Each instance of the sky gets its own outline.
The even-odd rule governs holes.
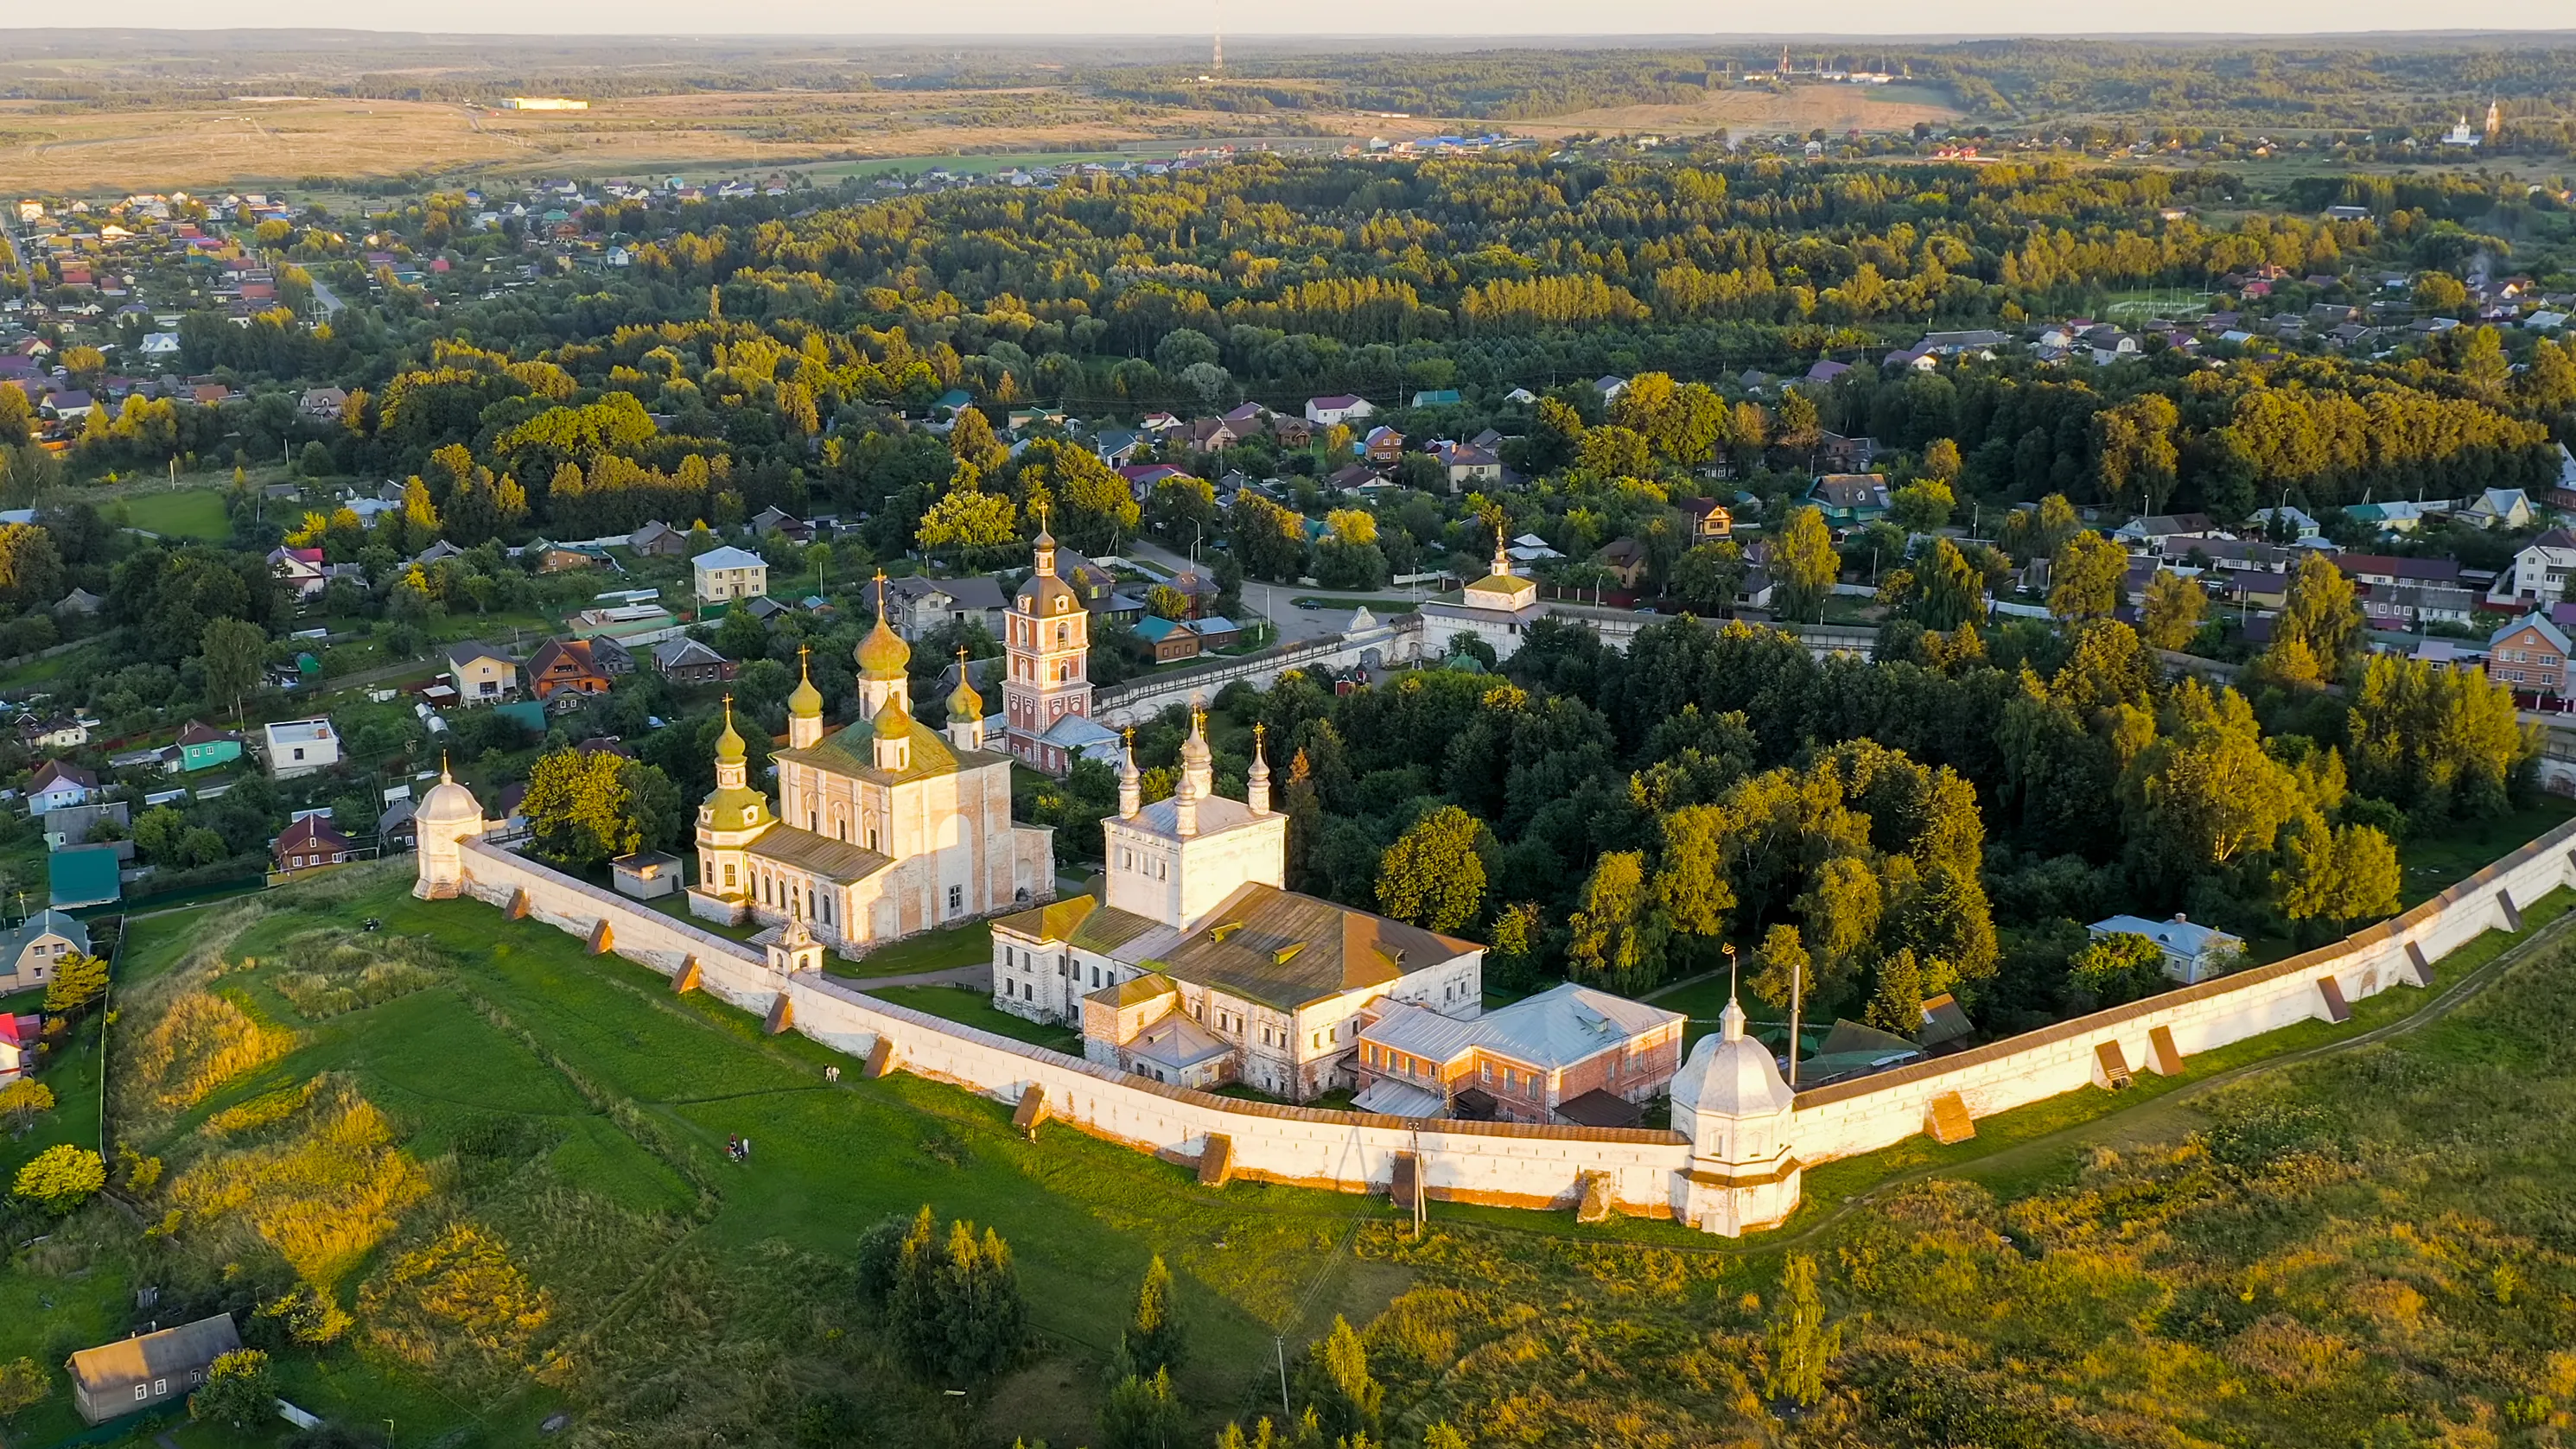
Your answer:
[[[1502,39],[1564,35],[1588,13],[1552,0],[1316,0],[1264,5],[1242,0],[955,0],[946,4],[849,3],[845,0],[746,0],[716,8],[696,0],[452,0],[431,11],[354,9],[341,0],[274,0],[253,12],[183,0],[125,0],[112,15],[119,28],[212,29],[250,26],[414,30],[433,24],[444,34],[705,34],[710,18],[722,20],[717,35],[811,35],[847,39],[946,36],[989,43],[1059,35],[1186,35],[1217,28],[1242,36],[1388,35]],[[2455,11],[2418,0],[1839,0],[1831,6],[1713,5],[1703,0],[1629,0],[1614,12],[1617,34],[1638,36],[1751,37],[1789,33],[1811,36],[2301,34],[2425,30],[2429,25],[2576,32],[2576,0],[2491,0]],[[0,7],[0,29],[60,24],[65,12],[56,6]]]

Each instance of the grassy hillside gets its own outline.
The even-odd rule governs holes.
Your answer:
[[[1439,1206],[1420,1242],[1376,1200],[1247,1185],[1203,1192],[1184,1169],[1056,1129],[1024,1143],[998,1103],[912,1078],[821,1080],[835,1056],[618,960],[585,958],[576,938],[466,902],[415,903],[399,864],[133,925],[115,1028],[111,1131],[166,1165],[133,1214],[96,1204],[0,1270],[0,1355],[48,1362],[125,1326],[135,1285],[162,1287],[161,1318],[229,1306],[281,1357],[290,1398],[352,1429],[395,1420],[400,1443],[531,1444],[560,1409],[572,1444],[1095,1444],[1100,1372],[1148,1253],[1172,1262],[1191,1339],[1188,1444],[1278,1401],[1277,1334],[1289,1360],[1339,1312],[1363,1325],[1398,1449],[1445,1420],[1478,1445],[1885,1444],[2551,1444],[2575,1390],[2576,1263],[2567,1242],[2575,1100],[2563,894],[2533,907],[2525,937],[2490,936],[2446,962],[2436,990],[2375,997],[2347,1028],[2314,1024],[2117,1098],[2089,1092],[1988,1121],[1961,1147],[1906,1146],[1817,1173],[1809,1207],[1786,1231],[1731,1244],[1649,1221],[1582,1231],[1561,1216]],[[993,1225],[1011,1242],[1040,1336],[1027,1368],[960,1401],[909,1380],[882,1352],[850,1281],[853,1240],[871,1221],[921,1205]],[[1785,1251],[1816,1255],[1844,1338],[1824,1404],[1784,1428],[1760,1401],[1768,1298]],[[61,1394],[11,1427],[11,1443],[52,1444],[77,1427]],[[94,1131],[70,1104],[40,1129],[54,1137]],[[225,1437],[185,1425],[185,1449],[221,1449]],[[754,1139],[750,1165],[724,1157],[732,1133]],[[12,1169],[40,1139],[0,1144]]]

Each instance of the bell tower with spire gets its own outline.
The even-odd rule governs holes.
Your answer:
[[[1071,765],[1062,748],[1044,739],[1066,716],[1089,718],[1092,708],[1092,685],[1088,675],[1088,610],[1073,588],[1057,575],[1057,544],[1042,523],[1034,543],[1033,572],[1014,597],[1005,615],[1006,672],[1003,687],[1006,743],[1010,753],[1033,766],[1061,776]]]

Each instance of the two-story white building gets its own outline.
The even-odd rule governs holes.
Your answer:
[[[725,603],[767,596],[767,563],[760,555],[735,546],[724,546],[696,556],[692,561],[693,589],[696,598],[703,603]]]
[[[1082,896],[1002,919],[993,926],[993,1000],[996,1007],[1030,1019],[1081,1024],[1086,1058],[1158,1081],[1205,1089],[1236,1082],[1297,1102],[1352,1084],[1360,1032],[1380,1003],[1389,999],[1462,1020],[1482,1013],[1481,946],[1283,888],[1287,816],[1270,808],[1270,773],[1257,738],[1244,801],[1216,795],[1202,717],[1183,747],[1179,785],[1171,798],[1146,805],[1131,750],[1122,761],[1119,813],[1103,822],[1107,864],[1105,898]]]
[[[2515,554],[2512,571],[2499,579],[2497,588],[2488,595],[2491,602],[2548,605],[2564,598],[2570,572],[2576,572],[2576,534],[2565,528],[2551,528],[2536,536]]]

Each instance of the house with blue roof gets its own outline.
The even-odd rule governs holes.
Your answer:
[[[2213,927],[2191,922],[2179,912],[2167,921],[2151,921],[2132,915],[2116,915],[2093,923],[2086,929],[2094,941],[2122,934],[2140,936],[2154,943],[2163,954],[2165,974],[2179,983],[2189,985],[2232,971],[2241,963],[2247,946],[2243,939]]]

